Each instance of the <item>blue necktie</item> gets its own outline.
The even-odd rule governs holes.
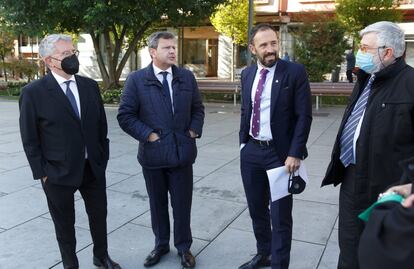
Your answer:
[[[80,118],[80,116],[77,105],[75,97],[71,90],[69,86],[71,82],[71,80],[63,82],[67,85],[66,90],[66,95],[77,117]]]
[[[162,83],[165,96],[168,98],[168,104],[171,108],[172,112],[173,110],[172,106],[172,102],[171,98],[169,85],[167,79],[168,72],[164,71],[159,73],[163,75],[163,79]]]
[[[369,80],[353,109],[353,110],[346,123],[343,130],[340,140],[340,151],[341,149],[340,160],[346,168],[350,163],[355,163],[355,159],[353,147],[354,135],[357,127],[367,104],[368,99],[370,95],[371,87],[376,76],[372,75]]]

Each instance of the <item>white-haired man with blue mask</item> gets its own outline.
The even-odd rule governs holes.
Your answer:
[[[332,158],[321,186],[332,184],[337,185],[341,183],[339,202],[339,243],[340,251],[338,269],[358,269],[358,242],[363,229],[363,224],[357,216],[377,199],[378,194],[387,189],[390,185],[398,183],[402,173],[398,166],[398,162],[410,158],[414,153],[414,69],[404,61],[405,47],[405,38],[403,30],[396,23],[381,21],[368,26],[360,32],[361,42],[356,58],[357,74],[357,81],[342,120],[332,154]]]

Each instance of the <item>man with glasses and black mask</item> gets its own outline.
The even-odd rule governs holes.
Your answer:
[[[33,174],[34,179],[40,179],[44,191],[47,199],[49,210],[55,226],[55,230],[64,268],[79,268],[76,252],[74,194],[78,189],[82,196],[89,219],[89,224],[93,242],[93,264],[102,268],[111,269],[122,268],[109,257],[107,249],[107,227],[106,223],[107,211],[106,183],[105,172],[109,156],[109,141],[107,137],[107,120],[97,83],[91,79],[75,75],[79,71],[78,51],[74,48],[71,37],[67,35],[53,34],[44,38],[39,45],[39,53],[50,72],[44,77],[31,83],[23,88],[19,102],[20,112],[20,131],[24,149]]]
[[[380,193],[392,184],[398,183],[402,172],[397,163],[410,157],[414,154],[414,69],[406,64],[404,59],[405,47],[405,38],[403,30],[395,23],[383,21],[368,26],[360,32],[362,40],[356,58],[356,66],[360,68],[357,74],[357,81],[342,120],[332,154],[332,158],[321,186],[332,184],[337,185],[341,183],[339,202],[339,243],[340,251],[338,269],[358,269],[358,242],[363,229],[363,222],[356,217],[374,202]]]

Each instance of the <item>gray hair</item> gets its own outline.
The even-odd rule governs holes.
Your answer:
[[[52,34],[43,38],[39,45],[39,53],[42,58],[44,58],[51,55],[55,53],[56,47],[56,42],[61,41],[66,41],[70,42],[72,41],[72,37],[68,35],[64,34]]]
[[[382,21],[372,24],[368,26],[359,32],[361,37],[366,34],[372,32],[377,34],[377,46],[384,46],[392,48],[394,51],[394,55],[396,58],[400,57],[404,54],[405,50],[405,35],[403,30],[395,23],[387,21]]]
[[[175,39],[174,33],[173,35],[172,33],[165,31],[159,31],[151,34],[148,39],[148,47],[150,48],[157,49],[159,41],[159,39]]]

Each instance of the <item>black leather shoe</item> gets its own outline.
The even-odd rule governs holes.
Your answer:
[[[250,261],[245,263],[238,268],[241,269],[256,269],[262,267],[267,267],[271,266],[271,256],[269,255],[256,254]]]
[[[167,249],[155,249],[151,251],[151,252],[146,258],[144,262],[144,266],[147,267],[148,267],[152,266],[156,264],[160,261],[161,257],[169,252],[169,248]]]
[[[194,268],[195,266],[195,258],[189,250],[183,252],[182,253],[178,253],[178,254],[181,258],[181,265],[185,268]]]
[[[121,266],[117,263],[112,260],[109,256],[104,257],[106,258],[101,259],[94,257],[93,258],[93,264],[98,267],[108,269],[121,269]]]

